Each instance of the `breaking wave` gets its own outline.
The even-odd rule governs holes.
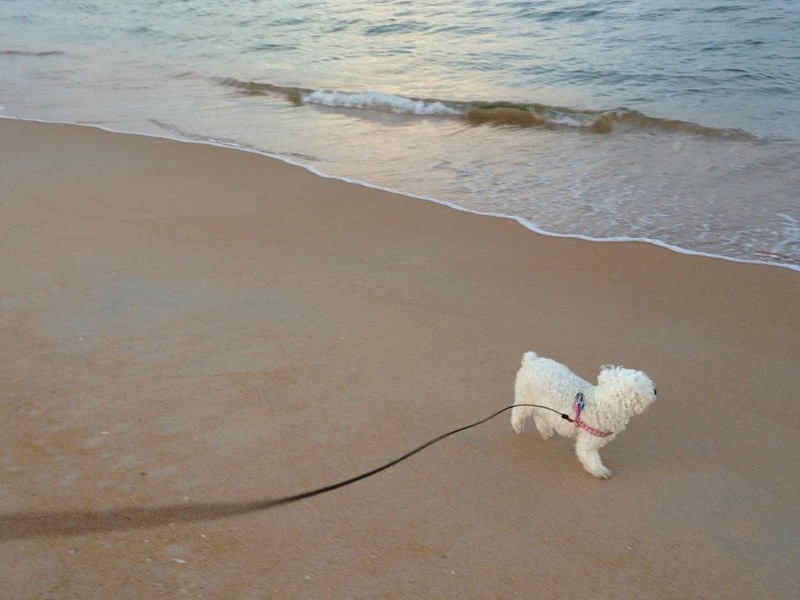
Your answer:
[[[235,78],[216,78],[217,83],[245,96],[266,96],[287,101],[297,106],[308,105],[333,109],[365,111],[409,116],[453,118],[464,119],[475,125],[485,124],[518,128],[541,127],[550,129],[579,130],[600,134],[639,131],[659,132],[729,139],[754,139],[753,135],[742,129],[734,128],[715,128],[687,121],[650,116],[628,108],[613,108],[605,110],[580,109],[536,103],[471,101],[408,97],[376,91],[363,91],[317,90],[293,87],[285,87],[267,83],[240,80]]]

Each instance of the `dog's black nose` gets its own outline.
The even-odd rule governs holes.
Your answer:
[[[657,391],[654,387],[654,395],[657,395]]]

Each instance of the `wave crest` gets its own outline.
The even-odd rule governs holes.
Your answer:
[[[315,91],[302,96],[302,103],[313,104],[336,108],[353,108],[393,113],[425,116],[438,115],[455,116],[462,115],[463,111],[453,108],[438,100],[428,100],[409,98],[397,95],[375,92],[361,92]]]

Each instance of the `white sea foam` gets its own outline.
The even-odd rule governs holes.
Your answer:
[[[401,96],[373,91],[361,92],[315,91],[303,96],[301,100],[305,103],[340,108],[370,109],[400,114],[429,115],[438,115],[453,116],[463,114],[458,110],[448,106],[438,101],[428,101],[408,98]]]

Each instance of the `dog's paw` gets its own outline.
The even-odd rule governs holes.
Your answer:
[[[606,480],[612,478],[612,471],[606,467],[601,465],[600,467],[592,470],[587,470],[594,476],[598,478]]]

